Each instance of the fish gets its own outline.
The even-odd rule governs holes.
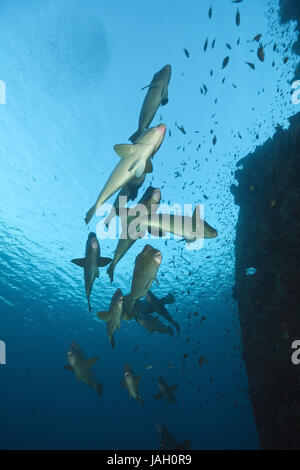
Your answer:
[[[89,359],[88,360],[82,350],[76,342],[72,342],[69,350],[67,355],[69,364],[64,366],[65,369],[71,371],[75,373],[76,381],[81,381],[87,385],[94,388],[99,396],[102,394],[103,387],[101,383],[95,380],[94,373],[90,368],[98,361],[97,357]]]
[[[88,224],[99,207],[121,188],[128,184],[134,177],[140,178],[144,173],[152,172],[152,164],[150,160],[153,157],[160,147],[163,141],[166,131],[166,124],[159,124],[158,126],[150,128],[141,135],[134,144],[119,144],[114,146],[115,152],[119,155],[121,159],[114,169],[97,199],[95,204],[87,211],[85,219],[86,224]]]
[[[171,324],[175,327],[178,332],[180,331],[180,327],[178,323],[174,320],[164,305],[169,304],[176,302],[175,301],[174,297],[171,293],[164,297],[160,299],[157,298],[153,292],[149,290],[146,296],[144,301],[140,300],[136,301],[135,307],[140,313],[148,314],[156,312],[157,313],[164,318]]]
[[[229,62],[229,56],[228,56],[224,58],[222,65],[222,69],[224,69],[227,65]]]
[[[138,128],[136,132],[129,137],[129,140],[134,143],[140,136],[144,130],[148,128],[152,121],[155,115],[157,110],[160,105],[165,106],[168,102],[168,86],[170,81],[171,75],[171,65],[167,64],[161,70],[154,75],[149,87],[148,91],[143,102],[139,118]]]
[[[136,319],[137,324],[138,323],[146,329],[152,334],[156,332],[162,334],[168,334],[173,337],[174,333],[171,327],[170,326],[168,327],[165,325],[160,321],[158,316],[154,317],[148,314],[146,314],[139,312],[135,319]]]
[[[263,62],[265,57],[264,50],[262,43],[261,42],[257,51],[257,55],[260,61]]]
[[[212,14],[212,5],[209,9],[208,15],[211,20]]]
[[[123,257],[126,253],[133,245],[136,242],[137,238],[132,238],[128,232],[132,223],[140,217],[139,211],[136,213],[135,209],[130,209],[121,217],[122,221],[122,232],[115,251],[113,259],[107,271],[110,278],[111,282],[113,281],[114,273],[115,268],[117,264]],[[161,199],[161,192],[159,188],[148,187],[143,196],[138,203],[138,205],[143,205],[143,208],[147,213],[152,212],[156,212]],[[137,225],[136,229],[137,233],[139,231],[142,237],[143,235]]]
[[[158,449],[161,450],[186,450],[190,449],[191,443],[191,441],[189,440],[184,441],[180,443],[179,444],[169,429],[158,421],[157,420],[156,428],[159,435],[160,440]]]
[[[121,319],[123,307],[123,297],[121,289],[118,288],[115,292],[111,300],[110,306],[108,311],[99,311],[96,316],[103,321],[107,322],[107,331],[109,340],[113,350],[115,346],[115,341],[113,335],[115,331],[121,327]]]
[[[108,257],[100,257],[100,245],[94,232],[90,232],[86,243],[85,258],[72,259],[71,262],[79,266],[84,268],[84,273],[85,287],[86,297],[88,301],[89,311],[91,312],[90,296],[95,279],[99,277],[99,267],[103,267],[110,263],[112,259]]]
[[[250,66],[254,71],[255,69],[255,65],[253,63],[245,62],[246,64]]]
[[[177,123],[177,122],[176,120],[175,125],[183,134],[186,134],[186,132],[183,126],[179,126]]]
[[[208,39],[206,39],[204,46],[204,53],[207,49],[208,43]]]
[[[237,8],[236,19],[236,23],[238,27],[240,24],[240,13],[238,9]]]
[[[162,376],[159,376],[158,381],[158,385],[159,391],[155,396],[154,394],[154,399],[159,399],[164,398],[166,401],[166,403],[175,403],[176,401],[173,391],[177,389],[178,385],[179,384],[176,384],[172,386],[168,385],[167,383]]]
[[[171,233],[175,235],[182,236],[184,241],[191,243],[195,242],[198,238],[215,238],[219,235],[216,230],[210,226],[207,222],[200,218],[200,207],[198,204],[194,210],[192,217],[184,215],[164,214],[152,214],[149,216],[145,216],[141,217],[140,222],[141,228],[146,228],[151,235],[160,236],[164,236],[166,232]]]
[[[160,251],[147,244],[139,255],[136,257],[132,280],[130,293],[124,297],[123,310],[123,314],[122,319],[129,320],[137,316],[138,312],[133,308],[136,301],[137,300],[145,296],[151,287],[157,275],[158,270],[162,261],[162,255]]]
[[[143,185],[147,173],[146,172],[140,177],[133,177],[131,181],[121,189],[116,198],[111,209],[111,210],[104,223],[108,230],[111,220],[118,214],[120,209],[126,205],[128,201],[132,200],[133,202],[136,198],[138,193],[139,188]],[[122,200],[122,205],[121,203]]]
[[[187,58],[189,58],[190,55],[188,50],[184,48],[185,49],[183,49]]]
[[[139,393],[139,386],[141,378],[141,376],[135,377],[134,374],[133,370],[129,364],[125,363],[124,368],[124,382],[121,382],[121,385],[128,390],[130,399],[132,397],[136,400],[144,407],[144,403]]]

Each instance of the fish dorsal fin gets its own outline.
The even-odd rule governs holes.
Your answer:
[[[78,266],[83,267],[84,269],[85,265],[85,258],[80,258],[76,259],[73,259],[70,261]]]
[[[135,149],[134,150],[134,145],[130,144],[116,144],[118,145],[114,145],[114,149],[117,154],[118,154],[120,158],[125,159],[131,156],[133,153]]]
[[[197,204],[193,212],[192,218],[193,222],[196,222],[197,219],[200,219],[200,208],[199,204]]]
[[[97,357],[89,359],[87,359],[85,361],[85,367],[88,368],[90,368],[100,359]]]
[[[97,313],[97,317],[102,320],[106,322],[108,322],[110,320],[111,314],[109,311],[100,311]]]

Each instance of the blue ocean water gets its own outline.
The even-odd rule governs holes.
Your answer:
[[[291,101],[291,82],[298,59],[291,49],[297,37],[294,23],[280,24],[278,0],[245,0],[237,5],[228,0],[176,0],[141,2],[137,0],[101,2],[91,0],[81,3],[70,0],[1,0],[0,5],[0,78],[6,84],[6,101],[0,107],[0,228],[0,339],[6,343],[6,364],[0,366],[0,449],[154,449],[158,447],[157,420],[166,425],[180,441],[191,439],[191,449],[257,449],[259,444],[249,397],[246,372],[243,360],[237,307],[232,297],[234,282],[234,240],[238,211],[230,191],[237,162],[274,134],[276,125],[287,126],[289,117],[299,110]],[[168,105],[159,108],[152,124],[166,123],[167,131],[163,144],[153,159],[154,172],[148,176],[138,196],[151,184],[162,190],[162,203],[204,204],[206,221],[218,230],[218,238],[205,241],[202,250],[186,250],[186,245],[175,240],[151,239],[151,244],[162,252],[163,260],[158,273],[159,284],[154,284],[152,290],[159,298],[171,292],[177,301],[167,308],[181,327],[180,338],[149,333],[134,321],[122,323],[121,329],[115,333],[116,347],[113,351],[107,337],[105,324],[96,318],[96,311],[107,309],[117,287],[128,293],[135,259],[148,241],[139,240],[118,264],[113,285],[102,267],[91,294],[93,313],[89,313],[84,291],[83,272],[69,261],[84,256],[85,244],[89,231],[96,231],[100,218],[94,216],[87,230],[83,218],[120,158],[113,151],[113,144],[125,143],[137,127],[139,113],[146,91],[140,91],[165,64],[172,64]],[[89,357],[100,357],[93,369],[104,387],[101,398],[66,369],[68,347],[75,340]],[[141,376],[140,391],[145,403],[144,409],[121,386],[125,361]],[[175,405],[154,399],[159,374],[171,384],[178,383]],[[100,240],[102,256],[112,256],[118,240]],[[260,32],[266,56],[263,62],[257,58],[258,41],[250,42]],[[238,7],[241,19],[240,25],[235,24]],[[221,67],[227,55],[230,59],[226,68]],[[184,135],[174,123],[185,126]],[[198,361],[201,356],[206,357],[203,366]],[[254,69],[244,62],[255,63]],[[207,16],[212,5],[212,17]]]

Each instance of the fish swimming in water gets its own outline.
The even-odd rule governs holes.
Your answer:
[[[236,19],[236,23],[238,27],[240,24],[240,13],[238,9],[237,8]]]
[[[114,149],[121,159],[114,169],[104,187],[100,193],[95,204],[90,208],[86,215],[85,220],[87,225],[99,207],[103,204],[114,194],[121,188],[128,184],[134,177],[140,178],[145,173],[152,172],[152,164],[150,160],[158,150],[160,148],[166,132],[166,127],[164,123],[146,130],[134,144],[123,144],[115,145]]]
[[[155,115],[157,110],[160,105],[165,106],[168,102],[168,87],[171,76],[171,65],[166,65],[158,72],[154,76],[150,84],[142,106],[139,118],[138,130],[128,139],[133,143],[137,140],[144,130],[148,128],[152,121]]]
[[[139,300],[135,302],[135,307],[139,312],[143,313],[148,314],[156,312],[157,313],[164,318],[171,324],[175,327],[178,332],[180,331],[180,327],[178,323],[174,320],[168,311],[165,306],[167,304],[171,304],[175,302],[174,296],[171,293],[164,297],[160,299],[157,298],[153,292],[149,290],[146,296],[145,295],[145,300]]]
[[[124,369],[124,382],[121,382],[121,385],[128,390],[130,399],[132,397],[136,400],[144,407],[144,403],[139,393],[139,385],[141,377],[140,375],[137,377],[134,376],[133,369],[126,363],[125,362]]]
[[[146,314],[139,312],[135,319],[136,319],[137,323],[138,323],[146,329],[152,334],[156,332],[162,334],[168,334],[173,337],[174,336],[174,332],[170,326],[168,327],[162,323],[159,319],[159,317],[153,317],[149,314]]]
[[[147,244],[139,255],[136,257],[132,280],[130,293],[124,297],[123,310],[123,314],[122,319],[129,320],[137,316],[138,312],[134,309],[134,305],[137,300],[145,296],[151,287],[155,279],[162,260],[162,256],[160,251],[155,249],[150,245]]]
[[[158,399],[163,398],[166,400],[166,403],[174,403],[177,401],[176,400],[173,393],[176,388],[177,390],[178,384],[176,384],[173,386],[168,385],[167,383],[162,376],[159,376],[158,381],[158,385],[159,391],[154,397],[154,399]]]
[[[257,55],[260,61],[263,62],[265,57],[263,45],[261,42],[257,51]]]
[[[106,257],[100,257],[100,246],[95,233],[91,232],[86,243],[85,258],[73,259],[70,261],[78,266],[85,268],[84,269],[84,275],[86,296],[88,301],[89,311],[91,312],[90,296],[95,279],[99,277],[99,267],[103,267],[110,263],[113,259]]]
[[[172,214],[151,214],[151,216],[142,216],[140,222],[141,227],[147,228],[150,233],[156,236],[164,236],[166,232],[183,237],[183,240],[189,243],[195,242],[198,238],[216,238],[218,235],[217,231],[210,226],[207,222],[200,218],[200,206],[197,205],[193,213],[192,217]]]
[[[190,55],[188,50],[184,48],[185,49],[183,49],[187,58],[189,58]]]
[[[96,391],[98,395],[101,395],[103,388],[101,383],[95,380],[93,370],[92,372],[91,368],[98,360],[97,356],[96,358],[87,359],[82,350],[75,342],[72,342],[70,348],[68,352],[68,359],[69,365],[64,366],[65,369],[72,371],[75,373],[76,380],[84,382],[87,385],[93,387]]]
[[[117,289],[112,298],[110,304],[109,311],[101,311],[97,313],[98,318],[102,320],[107,322],[107,331],[108,335],[112,348],[116,347],[115,346],[115,341],[113,335],[115,331],[121,327],[121,319],[123,307],[123,297],[121,289]]]
[[[135,219],[138,220],[139,216],[139,211],[136,212],[134,209],[129,209],[122,219],[122,232],[116,248],[112,262],[109,267],[107,271],[109,275],[111,282],[113,281],[114,271],[117,264],[123,257],[126,253],[133,245],[136,242],[137,238],[130,237],[130,233],[128,231],[130,228],[131,223],[133,223]],[[148,213],[156,212],[161,199],[161,191],[157,188],[150,187],[148,187],[143,196],[139,201],[138,205],[143,205],[143,209]],[[137,226],[136,231],[142,234]]]
[[[223,69],[228,65],[229,61],[229,56],[228,56],[224,58],[222,65],[222,69]]]
[[[158,449],[161,450],[186,450],[190,449],[191,441],[189,440],[184,441],[180,443],[177,441],[169,429],[165,426],[159,422],[157,422],[156,428],[160,438],[159,446]]]

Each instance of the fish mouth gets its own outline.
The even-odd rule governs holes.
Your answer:
[[[162,255],[160,251],[157,250],[154,255],[154,258],[157,263],[161,263],[162,259]]]

